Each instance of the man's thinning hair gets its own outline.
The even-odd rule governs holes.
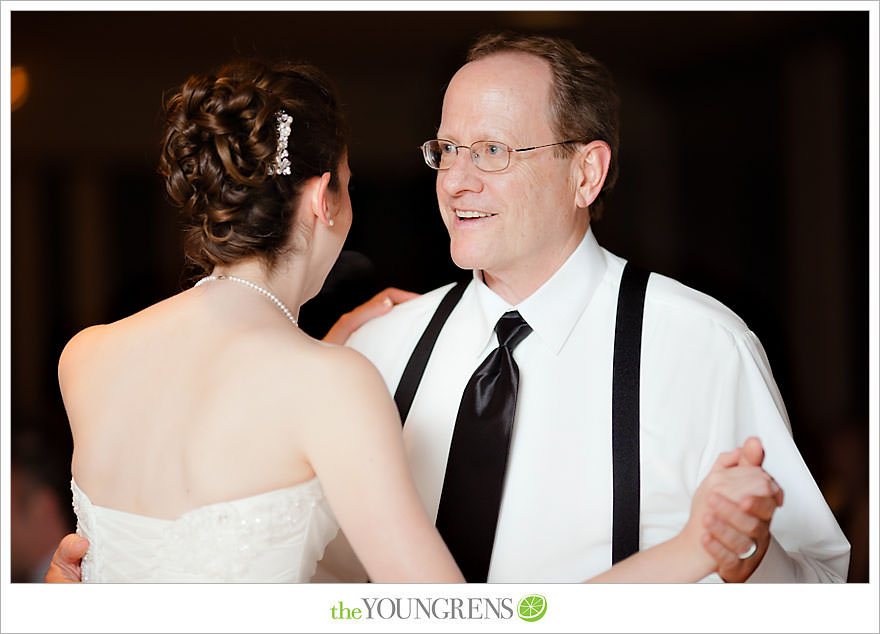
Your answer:
[[[611,159],[608,172],[602,190],[590,208],[591,218],[600,218],[604,205],[604,195],[614,187],[618,173],[619,127],[619,98],[612,75],[603,65],[591,56],[579,50],[570,42],[561,38],[500,32],[481,36],[468,50],[466,61],[472,62],[500,52],[520,52],[533,55],[549,62],[552,74],[550,117],[551,125],[560,140],[577,139],[585,141],[604,140],[611,149]],[[575,151],[570,145],[560,145],[553,149],[564,157]]]

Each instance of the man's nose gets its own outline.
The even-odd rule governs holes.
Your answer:
[[[446,194],[454,196],[467,191],[480,191],[483,186],[483,172],[477,168],[472,159],[470,148],[460,148],[451,167],[438,173],[438,184]]]

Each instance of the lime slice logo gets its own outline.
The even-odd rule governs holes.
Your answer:
[[[547,609],[547,602],[545,597],[540,595],[530,595],[522,598],[518,605],[518,616],[523,620],[527,622],[532,622],[540,620],[545,614]]]

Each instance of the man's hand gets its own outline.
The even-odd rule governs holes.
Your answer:
[[[390,287],[377,294],[372,298],[349,312],[341,316],[324,337],[322,341],[339,345],[343,345],[350,335],[368,321],[374,318],[385,314],[390,311],[393,306],[418,297],[419,294]]]
[[[76,583],[81,581],[81,561],[88,549],[89,542],[75,534],[68,534],[63,538],[53,556],[44,581],[50,583]]]
[[[783,492],[769,476],[768,486],[757,494],[743,496],[736,504],[719,489],[710,493],[707,502],[713,510],[704,516],[703,525],[709,533],[703,535],[701,542],[706,551],[717,561],[719,574],[725,582],[742,582],[748,579],[763,559],[770,542],[770,522],[775,509],[783,503]],[[762,445],[757,438],[750,437],[740,451],[727,453],[727,466],[761,467],[764,457]],[[739,558],[751,549],[753,543],[756,547],[752,555],[744,559]]]

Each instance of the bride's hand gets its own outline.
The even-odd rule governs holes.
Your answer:
[[[728,491],[720,490],[709,495],[708,502],[713,510],[703,517],[703,525],[708,532],[702,536],[703,548],[712,555],[718,566],[718,573],[726,582],[743,582],[749,578],[761,562],[770,544],[770,523],[775,509],[783,504],[783,491],[771,477],[761,470],[763,477],[754,488]],[[747,440],[739,453],[737,468],[747,467],[751,470],[759,469],[763,462],[764,454],[760,441],[753,437]]]
[[[711,560],[711,570],[719,573],[727,581],[741,581],[748,577],[760,561],[769,543],[769,522],[776,507],[782,504],[783,492],[770,475],[760,467],[763,457],[763,450],[757,438],[749,438],[744,447],[720,454],[710,472],[698,488],[692,501],[690,517],[680,536],[694,555],[705,561],[708,556]],[[739,559],[738,553],[746,553],[754,542],[758,547],[754,555],[745,560]]]
[[[324,342],[343,345],[350,335],[368,321],[389,312],[394,305],[402,303],[419,296],[419,294],[395,288],[389,287],[377,294],[372,298],[349,312],[342,315],[323,338]]]

